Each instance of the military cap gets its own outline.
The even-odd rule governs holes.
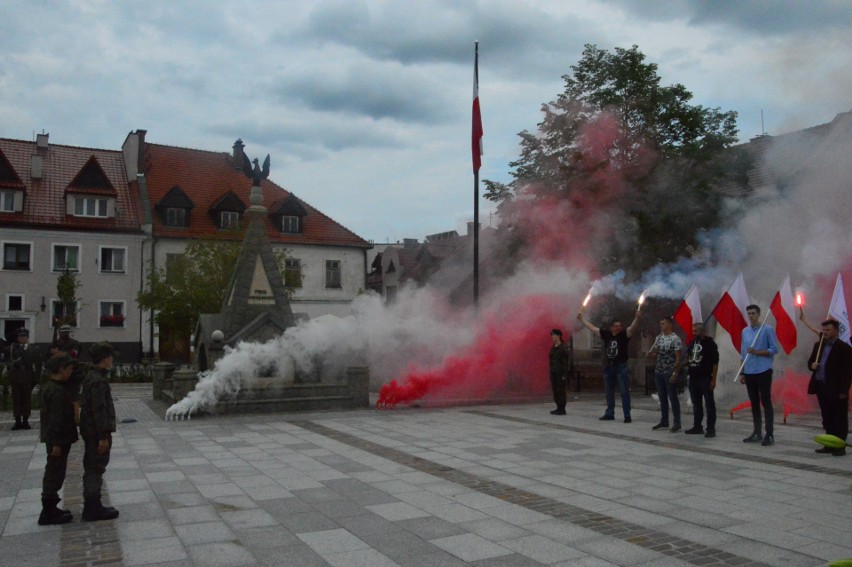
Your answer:
[[[74,359],[68,355],[64,353],[60,355],[51,357],[46,360],[44,364],[45,368],[52,374],[58,374],[61,369],[66,367],[75,363]]]
[[[20,328],[16,333],[16,336],[29,336],[30,333],[28,329],[24,328]]]
[[[109,342],[103,341],[105,342],[94,343],[89,349],[89,355],[92,360],[92,362],[96,364],[102,360],[115,355],[115,349]]]
[[[71,328],[70,325],[65,324],[61,326],[60,325],[59,332],[71,332]]]

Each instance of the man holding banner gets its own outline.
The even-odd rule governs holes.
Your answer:
[[[771,389],[774,357],[778,352],[778,342],[773,328],[760,321],[760,307],[752,303],[745,308],[750,324],[741,330],[741,357],[743,364],[740,371],[739,382],[746,385],[750,402],[754,426],[752,435],[742,441],[749,443],[761,442],[764,447],[774,444],[774,414],[771,397]],[[765,425],[766,435],[762,436],[761,402],[764,408],[766,421]]]
[[[852,348],[839,338],[840,324],[835,319],[828,319],[822,323],[822,339],[815,343],[808,361],[808,368],[813,371],[808,387],[808,394],[816,395],[821,411],[823,427],[826,433],[847,440],[849,427],[848,420],[849,390],[852,385]],[[842,456],[846,454],[845,448],[834,448],[824,447],[816,450],[817,453],[830,453],[836,456]]]

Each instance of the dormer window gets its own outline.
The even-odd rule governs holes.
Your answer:
[[[0,212],[15,212],[15,193],[12,191],[0,191]]]
[[[108,199],[104,198],[86,197],[74,197],[74,216],[104,218],[108,217]]]
[[[281,232],[288,233],[300,233],[300,217],[293,215],[285,215],[281,217]]]
[[[219,228],[224,230],[227,229],[235,230],[239,228],[239,223],[240,213],[233,211],[222,211],[220,215],[220,223]]]
[[[187,227],[186,218],[187,209],[171,207],[166,209],[166,226],[173,227]]]
[[[195,206],[192,201],[180,187],[176,185],[169,190],[169,191],[155,206],[159,213],[162,222],[166,227],[183,228],[189,226],[190,216],[191,211]]]

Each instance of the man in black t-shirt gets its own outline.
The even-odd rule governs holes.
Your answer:
[[[603,330],[586,321],[581,310],[577,317],[587,329],[599,335],[603,341],[604,354],[605,358],[604,377],[605,394],[607,406],[604,414],[599,420],[614,420],[615,402],[615,390],[617,385],[620,392],[625,423],[631,423],[631,405],[628,376],[628,350],[629,340],[636,330],[641,313],[641,308],[636,311],[635,316],[630,326],[625,330],[620,321],[613,321],[609,330]]]
[[[708,438],[715,437],[716,410],[714,397],[719,359],[718,347],[713,339],[706,335],[704,325],[700,323],[695,323],[692,328],[694,337],[687,347],[685,359],[688,367],[690,397],[693,405],[694,419],[694,424],[692,428],[684,432],[691,435],[703,434]],[[706,433],[702,426],[705,403],[707,412],[707,424]],[[682,362],[674,371],[679,371]]]

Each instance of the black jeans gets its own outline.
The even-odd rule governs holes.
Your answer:
[[[715,431],[716,415],[716,409],[713,389],[710,388],[711,376],[689,376],[689,393],[693,405],[694,423],[694,427],[701,428],[704,415],[704,407],[706,403],[707,419],[707,431]]]
[[[761,415],[761,403],[764,409],[766,422],[765,427],[767,435],[773,435],[774,413],[771,397],[771,388],[773,371],[771,369],[758,374],[745,374],[745,381],[750,402],[754,426],[754,433],[760,435],[762,430]]]
[[[816,387],[816,394],[819,404],[821,412],[823,425],[826,434],[834,435],[844,440],[847,440],[849,429],[848,414],[849,398],[838,398],[837,395],[830,395],[824,383],[825,382],[815,381]]]

